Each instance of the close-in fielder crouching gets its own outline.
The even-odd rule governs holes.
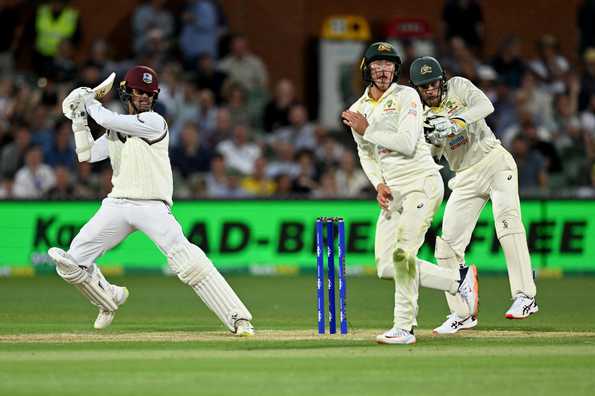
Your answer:
[[[441,237],[437,237],[435,255],[438,265],[447,268],[457,269],[465,266],[465,252],[480,214],[487,201],[491,199],[497,236],[504,252],[507,266],[513,303],[504,316],[509,319],[524,319],[539,311],[535,298],[536,289],[525,232],[521,219],[517,167],[513,158],[492,132],[484,119],[495,110],[490,99],[470,81],[459,76],[447,79],[441,65],[435,58],[425,56],[413,61],[410,68],[410,81],[418,92],[424,105],[424,114],[426,126],[426,137],[433,145],[433,150],[437,157],[444,156],[456,176],[449,181],[449,187],[452,191],[444,212]],[[477,325],[477,317],[467,309],[460,297],[447,294],[447,301],[451,312],[444,323],[433,330],[439,334],[452,334],[462,329],[468,329]]]
[[[60,248],[50,248],[49,255],[56,263],[56,271],[64,280],[73,285],[95,305],[100,309],[94,327],[100,330],[110,325],[118,308],[125,302],[129,294],[125,287],[109,284],[94,261],[134,231],[139,230],[148,236],[167,257],[169,266],[182,282],[189,285],[230,331],[238,335],[253,335],[252,315],[201,249],[187,240],[179,224],[171,213],[173,187],[171,167],[168,154],[169,136],[166,121],[151,109],[159,91],[155,72],[148,67],[136,66],[127,73],[119,93],[130,114],[122,115],[106,110],[95,98],[95,93],[87,88],[77,88],[64,101],[63,108],[66,115],[72,119],[79,160],[94,162],[109,158],[113,169],[112,189],[98,211],[83,227],[73,240],[67,253]],[[87,114],[108,131],[97,140],[93,140],[87,125]]]

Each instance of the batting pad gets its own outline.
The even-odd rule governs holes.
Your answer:
[[[238,319],[252,320],[252,316],[248,310],[227,282],[217,270],[213,266],[213,270],[197,285],[192,288],[202,300],[217,316],[228,328],[230,331],[235,332],[235,324]]]
[[[235,322],[240,319],[252,320],[252,317],[250,313],[226,281],[217,270],[202,250],[197,246],[185,241],[172,249],[171,253],[168,255],[170,267],[176,272],[181,281],[192,287],[195,292],[202,300],[232,332],[235,332]]]
[[[73,285],[93,304],[104,310],[113,312],[117,310],[118,306],[114,300],[111,291],[111,285],[105,280],[98,267],[94,266],[89,269],[84,269],[77,265],[69,254],[58,248],[52,248],[47,252],[56,264],[56,272],[68,283]]]

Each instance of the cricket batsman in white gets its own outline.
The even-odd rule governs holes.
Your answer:
[[[539,311],[535,300],[536,290],[524,228],[522,223],[518,187],[517,167],[513,158],[502,146],[485,121],[485,117],[494,111],[494,107],[486,95],[470,81],[461,77],[453,77],[447,81],[440,63],[434,57],[422,57],[415,60],[410,67],[410,79],[424,103],[424,114],[427,139],[434,145],[433,150],[437,157],[445,156],[451,169],[457,174],[448,183],[452,193],[446,204],[442,227],[442,236],[436,239],[435,256],[439,265],[445,268],[460,268],[465,266],[464,255],[481,211],[489,198],[492,202],[497,236],[505,254],[513,303],[504,316],[509,319],[523,319]],[[460,297],[447,294],[446,298],[451,312],[444,323],[433,331],[437,334],[453,334],[460,330],[476,327],[477,318]]]
[[[357,146],[361,165],[370,181],[377,190],[377,199],[381,208],[376,228],[375,251],[378,277],[395,280],[394,327],[376,337],[377,342],[388,344],[412,344],[416,342],[414,331],[416,326],[418,291],[419,285],[445,291],[460,297],[470,312],[478,313],[478,293],[477,272],[474,265],[464,269],[439,267],[416,257],[433,217],[443,198],[443,182],[439,173],[440,166],[435,163],[431,155],[431,150],[423,135],[422,106],[419,96],[412,88],[397,84],[401,61],[392,45],[384,42],[378,42],[368,46],[361,64],[363,79],[368,85],[363,94],[348,110],[342,113],[343,122],[350,127]]]
[[[128,235],[137,230],[146,234],[167,257],[168,265],[183,283],[189,285],[230,331],[239,336],[253,336],[252,315],[201,249],[187,240],[179,224],[171,213],[173,188],[171,167],[168,153],[169,135],[167,123],[162,116],[152,110],[159,93],[157,74],[147,66],[135,66],[127,72],[119,88],[119,94],[128,114],[122,115],[104,108],[96,98],[105,94],[114,80],[94,89],[83,87],[73,90],[63,102],[63,113],[72,120],[78,161],[96,162],[109,158],[113,169],[112,190],[103,201],[98,211],[82,228],[73,240],[67,252],[55,247],[48,250],[50,257],[55,261],[57,273],[68,283],[72,284],[100,310],[94,325],[95,329],[103,329],[110,325],[119,307],[127,300],[129,293],[126,287],[109,284],[94,261],[106,251],[118,244]],[[108,131],[94,141],[87,123],[87,114]]]

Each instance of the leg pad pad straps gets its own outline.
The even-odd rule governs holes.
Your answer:
[[[56,264],[56,271],[66,282],[75,286],[93,304],[106,311],[116,311],[118,306],[114,299],[110,284],[96,271],[91,270],[78,266],[73,258],[67,253],[61,249],[57,248],[52,248],[47,252]]]

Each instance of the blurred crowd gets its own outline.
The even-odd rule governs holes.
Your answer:
[[[360,168],[350,133],[346,130],[328,131],[310,117],[307,106],[297,94],[294,82],[287,78],[270,81],[266,63],[252,52],[247,37],[233,33],[219,4],[213,0],[188,0],[179,12],[172,12],[162,0],[141,1],[130,17],[131,53],[123,59],[115,59],[109,42],[98,37],[81,63],[74,55],[82,33],[79,12],[67,1],[40,2],[32,14],[37,22],[26,24],[21,10],[32,6],[27,1],[13,1],[11,6],[0,6],[0,69],[0,199],[93,199],[105,196],[111,189],[111,169],[108,163],[77,163],[70,122],[62,116],[61,101],[76,86],[94,86],[114,70],[120,79],[131,65],[146,64],[157,70],[161,90],[155,110],[166,117],[170,131],[170,155],[174,172],[174,198],[269,197],[346,198],[371,196],[375,192]],[[539,57],[527,60],[521,56],[522,40],[516,36],[505,39],[496,54],[483,54],[481,7],[474,1],[446,1],[443,12],[444,30],[437,39],[438,57],[450,75],[462,75],[474,81],[490,98],[497,109],[487,120],[501,142],[510,150],[518,163],[521,194],[595,197],[595,43],[582,44],[579,64],[573,64],[562,55],[556,36],[544,35],[537,44]],[[14,67],[14,47],[25,42],[34,49],[34,61],[29,69]],[[405,61],[400,82],[406,84],[413,43],[403,41]],[[113,111],[123,112],[114,89],[102,102]],[[104,132],[96,125],[91,125],[95,138]],[[50,36],[44,28],[59,33]]]

